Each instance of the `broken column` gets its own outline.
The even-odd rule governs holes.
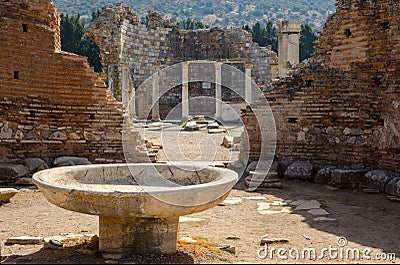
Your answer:
[[[278,26],[281,31],[278,36],[278,69],[279,79],[287,76],[289,70],[295,65],[299,63],[299,41],[301,26],[300,22],[296,21],[282,21]]]

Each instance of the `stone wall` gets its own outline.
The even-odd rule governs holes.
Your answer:
[[[129,65],[130,87],[129,96],[134,88],[138,88],[140,84],[154,73],[154,66],[159,64],[160,69],[182,62],[192,60],[217,60],[221,61],[238,60],[250,63],[252,67],[252,76],[257,82],[259,86],[266,86],[272,76],[270,65],[271,60],[269,51],[252,42],[251,34],[241,29],[224,29],[216,28],[190,31],[182,30],[155,12],[149,12],[146,25],[139,23],[136,14],[127,6],[123,4],[118,4],[112,7],[104,7],[98,19],[89,26],[87,33],[100,47],[103,67],[107,73],[108,81],[112,80],[113,93],[117,99],[122,101],[122,81],[121,72],[123,63]]]
[[[307,61],[301,64],[288,78],[282,79],[272,85],[272,91],[266,93],[276,120],[277,132],[277,158],[292,160],[308,160],[321,164],[330,164],[379,168],[399,170],[400,154],[400,115],[399,111],[400,63],[400,2],[390,0],[377,1],[367,0],[340,0],[336,2],[337,12],[329,17],[315,47],[314,55]],[[257,159],[260,146],[257,142],[259,134],[252,136],[251,158]],[[255,118],[251,111],[247,110],[242,114],[247,126],[254,126]]]
[[[114,99],[104,83],[88,64],[87,58],[61,51],[58,14],[51,0],[21,1],[11,0],[0,2],[0,161],[8,161],[30,157],[53,158],[62,155],[77,155],[86,157],[95,162],[120,162],[124,161],[122,145],[123,105]]]

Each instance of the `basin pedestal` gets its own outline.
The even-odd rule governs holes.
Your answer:
[[[142,254],[171,254],[176,252],[177,248],[177,237],[179,222],[179,217],[161,218],[111,217],[99,216],[99,251],[104,255]]]

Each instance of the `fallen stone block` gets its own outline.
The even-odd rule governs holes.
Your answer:
[[[380,191],[376,189],[368,188],[364,188],[361,190],[365,193],[370,194],[378,194]]]
[[[319,209],[321,205],[322,204],[315,200],[311,200],[309,201],[305,201],[300,203],[295,209],[296,210],[304,210]],[[293,202],[292,205],[295,205]]]
[[[180,237],[179,241],[180,243],[189,244],[194,244],[198,242],[198,241],[192,238],[187,236],[182,236],[184,237]]]
[[[224,245],[219,247],[218,248],[218,249],[226,251],[230,253],[234,254],[236,253],[236,249],[234,245]]]
[[[260,245],[262,246],[266,244],[280,244],[289,243],[289,239],[285,238],[274,238],[262,237],[261,240]]]
[[[81,165],[88,165],[92,163],[88,160],[89,159],[83,157],[67,156],[57,157],[53,162],[53,166],[56,167],[66,166]]]
[[[388,199],[393,202],[400,202],[400,197],[394,196],[388,195],[390,196],[387,196]]]
[[[387,184],[385,188],[385,192],[390,195],[399,196],[400,198],[400,177],[395,177],[397,178],[394,178]]]
[[[315,220],[313,221],[323,221],[332,222],[337,220],[333,218],[323,217],[317,217],[313,219]]]
[[[199,129],[199,127],[195,121],[190,121],[188,122],[187,122],[185,127],[184,130],[187,131],[198,131]]]
[[[335,168],[331,167],[325,167],[317,171],[316,176],[315,174],[314,180],[316,183],[325,184],[329,184],[331,181],[331,176],[332,170]]]
[[[233,146],[234,137],[226,135],[223,140],[222,145],[223,146],[227,148],[232,148]]]
[[[40,244],[44,243],[44,238],[42,237],[35,237],[25,236],[21,236],[19,237],[12,237],[7,239],[5,243],[5,245],[12,245],[16,244],[23,245],[31,245]]]
[[[224,133],[225,131],[225,129],[209,129],[208,132],[210,134]]]
[[[284,177],[288,179],[302,179],[309,180],[313,178],[314,170],[314,166],[312,163],[303,161],[298,161],[289,165],[286,170],[284,174]]]
[[[24,178],[19,178],[15,181],[15,185],[20,186],[32,186],[34,185],[33,181],[31,177],[22,177]]]
[[[318,208],[320,209],[313,209],[306,211],[309,213],[313,215],[319,216],[322,215],[329,215],[329,211],[328,213],[325,209]]]
[[[10,199],[18,193],[18,190],[11,188],[0,188],[0,205],[6,203],[10,202]]]
[[[397,173],[389,171],[379,170],[374,170],[372,171],[368,171],[365,175],[363,186],[364,185],[367,187],[372,189],[376,189],[380,191],[384,191],[386,186],[392,179],[396,177],[400,177]]]
[[[219,125],[220,126],[217,122],[214,122],[210,124],[207,126],[207,129],[210,129],[208,130],[213,129],[219,129]]]
[[[12,184],[19,178],[24,177],[30,174],[28,168],[23,165],[19,164],[4,163],[0,163],[0,183],[7,184]]]
[[[229,197],[225,199],[225,200],[218,204],[219,206],[234,205],[240,204],[242,202],[242,198],[238,197]]]
[[[23,162],[30,172],[32,174],[37,172],[41,170],[44,170],[49,168],[48,164],[42,159],[38,158],[27,158],[23,160]]]
[[[331,179],[332,177],[332,183],[339,184],[360,184],[365,182],[364,179],[365,174],[368,170],[348,169],[333,169],[332,172]]]

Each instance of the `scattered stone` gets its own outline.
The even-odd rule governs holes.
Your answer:
[[[210,124],[207,126],[207,129],[210,129],[208,130],[213,129],[219,129],[219,125],[220,126],[217,122],[214,122]]]
[[[278,160],[280,161],[275,161],[273,162],[277,163],[277,167],[276,172],[277,172],[279,177],[283,177],[285,172],[290,164],[288,161],[282,160]]]
[[[289,243],[289,240],[286,238],[274,238],[262,237],[260,245],[262,246],[266,244],[280,244]]]
[[[241,197],[242,199],[253,200],[266,200],[267,198],[263,196],[251,196],[249,197]]]
[[[50,239],[49,242],[50,244],[55,246],[58,247],[63,247],[63,243],[55,239]]]
[[[332,177],[332,182],[336,184],[355,184],[364,183],[364,176],[367,171],[368,170],[358,169],[333,169],[332,172],[331,179]]]
[[[242,202],[242,198],[238,197],[229,197],[227,198],[222,202],[218,204],[219,206],[234,205],[240,204]]]
[[[23,162],[30,172],[32,174],[37,172],[41,170],[44,170],[49,168],[47,164],[43,159],[37,158],[27,158],[23,160]]]
[[[311,238],[305,234],[303,234],[303,237],[308,240],[311,240]]]
[[[388,199],[393,202],[400,202],[400,197],[394,196],[389,196],[391,195],[387,196]]]
[[[400,177],[396,177],[398,178],[394,178],[386,185],[385,190],[385,192],[390,195],[392,195],[400,197]]]
[[[325,215],[329,215],[329,211],[328,213],[325,209],[321,209],[321,208],[319,209],[313,209],[306,211],[309,213],[316,216]]]
[[[179,223],[197,222],[205,222],[208,220],[201,218],[196,218],[184,216],[180,216],[179,219]]]
[[[381,170],[375,170],[373,171],[368,171],[365,175],[365,179],[364,177],[365,182],[362,184],[369,188],[376,189],[380,191],[384,191],[386,186],[393,178],[398,177],[400,175],[394,172]]]
[[[236,249],[234,245],[231,245],[227,244],[229,245],[224,245],[220,247],[217,247],[221,250],[223,250],[231,253],[234,254],[236,253]]]
[[[232,148],[233,144],[234,137],[227,135],[226,135],[223,140],[222,146],[226,147],[227,148]]]
[[[44,243],[44,238],[42,237],[36,237],[23,236],[19,237],[12,237],[7,239],[5,243],[5,245],[12,245],[16,244],[21,245],[31,245],[40,244]]]
[[[208,132],[210,134],[212,134],[223,133],[227,131],[224,129],[209,129]]]
[[[363,192],[369,194],[378,194],[380,191],[376,189],[369,188],[366,188],[362,189]]]
[[[327,222],[331,221],[335,221],[337,220],[333,218],[323,217],[318,217],[314,218],[314,221],[329,221]]]
[[[0,205],[6,203],[10,202],[10,199],[18,193],[18,190],[11,188],[0,188]]]
[[[284,205],[280,205],[268,203],[257,203],[258,207],[257,210],[260,214],[265,215],[281,213],[291,213],[291,211],[289,207],[285,207]]]
[[[26,176],[30,174],[28,168],[23,165],[19,164],[1,163],[0,164],[0,183],[9,184],[14,183],[16,179]]]
[[[304,210],[319,209],[321,205],[318,201],[314,200],[309,200],[311,201],[306,201],[298,205],[295,209],[296,210]]]
[[[199,127],[195,121],[188,121],[184,129],[186,131],[198,131],[199,129]]]
[[[228,237],[225,239],[230,240],[240,240],[240,238],[239,237],[231,236],[232,237]]]
[[[284,174],[284,177],[290,179],[312,179],[314,172],[314,166],[312,163],[303,161],[298,161],[289,165],[286,170]]]
[[[316,183],[325,184],[329,184],[331,181],[331,176],[332,170],[335,168],[328,166],[318,170],[314,178],[314,180]]]
[[[339,188],[328,185],[325,185],[324,187],[329,190],[332,191],[334,191],[339,190],[337,189]]]
[[[182,237],[178,240],[182,243],[189,244],[194,244],[198,242],[198,241],[190,237],[186,236]]]
[[[15,185],[20,186],[32,186],[34,185],[33,181],[31,177],[22,177],[24,178],[19,178],[15,181]]]
[[[67,156],[61,156],[63,157],[59,157],[54,160],[53,165],[55,167],[67,166],[80,165],[88,165],[92,163],[88,160],[89,159],[83,157]]]

